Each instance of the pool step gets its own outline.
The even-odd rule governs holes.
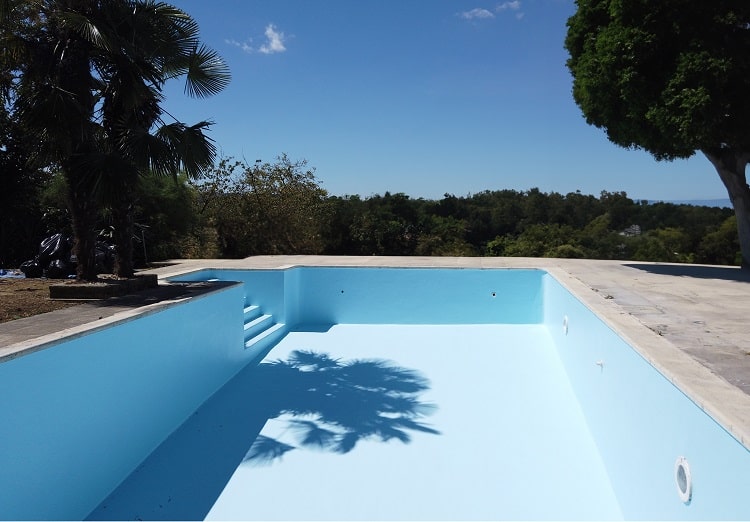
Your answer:
[[[252,337],[245,342],[245,348],[254,350],[254,351],[259,352],[265,349],[282,338],[286,332],[284,323],[274,323],[256,335]]]
[[[251,350],[257,355],[259,354],[280,340],[286,332],[284,323],[276,323],[273,316],[269,314],[264,314],[260,307],[256,305],[245,305],[243,310],[244,316],[244,345],[246,350]]]
[[[256,305],[246,305],[243,310],[244,314],[244,319],[245,323],[262,315],[262,312],[260,307]]]
[[[271,327],[275,322],[272,316],[268,314],[264,314],[245,322],[244,326],[245,338],[246,341],[254,337],[258,334]]]

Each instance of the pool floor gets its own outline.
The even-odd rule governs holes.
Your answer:
[[[285,337],[257,367],[247,367],[211,398],[88,517],[94,519],[333,520],[457,520],[504,519],[525,520],[619,520],[623,518],[606,471],[546,328],[542,325],[338,325],[325,332],[292,332]]]

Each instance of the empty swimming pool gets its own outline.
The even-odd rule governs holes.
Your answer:
[[[187,303],[161,313],[112,328],[140,330],[149,350],[129,354],[137,359],[137,392],[123,384],[101,388],[116,432],[137,438],[174,402],[182,412],[143,442],[105,492],[72,509],[60,498],[56,517],[25,516],[19,507],[8,518],[174,519],[351,520],[738,519],[750,516],[744,501],[743,475],[750,469],[749,452],[668,381],[553,278],[542,270],[380,269],[295,267],[283,270],[203,271],[185,275],[179,279],[238,281],[204,302]],[[151,387],[185,357],[204,358],[203,365],[188,365],[176,382],[188,395],[195,378],[207,399],[172,397],[151,410],[140,387]],[[159,372],[142,367],[170,342],[164,328],[199,330],[200,343],[214,343],[206,356],[190,337],[177,341]],[[22,365],[65,364],[65,347],[60,345],[17,359],[4,375],[27,371]],[[109,452],[95,448],[100,466],[110,466],[118,446],[110,444]],[[83,344],[66,352],[85,351],[103,331],[71,341]],[[107,340],[136,334],[125,329]],[[77,451],[73,437],[66,438],[70,451]],[[218,376],[206,383],[205,371]],[[20,488],[7,479],[2,487]]]

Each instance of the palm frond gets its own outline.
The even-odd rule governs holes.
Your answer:
[[[224,61],[217,52],[203,45],[199,47],[195,47],[187,59],[187,70],[185,92],[192,97],[202,98],[214,95],[223,90],[231,82],[231,75],[228,67]]]
[[[84,155],[79,163],[84,166],[88,176],[84,181],[93,189],[93,193],[102,199],[112,201],[122,194],[123,186],[132,186],[138,182],[137,170],[134,165],[121,155],[110,151],[95,151]]]
[[[147,85],[136,73],[126,77],[119,75],[110,77],[103,94],[103,100],[101,110],[107,128],[116,133],[125,132],[132,128],[141,127],[147,130],[151,129],[160,118],[162,113],[160,103],[162,99],[161,93],[151,85]]]
[[[191,16],[180,9],[167,3],[161,2],[153,3],[149,2],[145,5],[153,11],[154,15],[169,23],[172,35],[177,37],[184,41],[197,39],[199,35],[199,27],[197,23]]]
[[[141,173],[150,171],[157,175],[176,175],[179,169],[179,164],[169,143],[159,136],[152,134],[142,127],[134,127],[118,135],[117,144],[121,154],[129,158],[138,168]]]
[[[213,122],[203,121],[191,126],[180,123],[175,123],[164,125],[157,130],[156,135],[166,143],[171,152],[173,165],[184,170],[189,178],[200,178],[206,170],[213,166],[216,155],[216,147],[212,139],[203,133]]]
[[[134,58],[141,56],[148,57],[147,62],[158,70],[159,78],[163,80],[164,75],[172,76],[171,65],[176,60],[184,60],[199,43],[199,29],[197,23],[189,15],[177,8],[168,4],[149,1],[140,1],[117,25],[124,52]]]
[[[85,40],[100,49],[111,52],[112,48],[111,42],[94,22],[88,17],[79,13],[68,11],[62,11],[58,13],[58,18],[62,23],[64,27],[68,27]]]

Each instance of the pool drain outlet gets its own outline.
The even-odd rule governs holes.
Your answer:
[[[679,496],[682,502],[687,504],[691,501],[692,495],[692,478],[689,465],[686,458],[680,455],[675,462],[675,480],[677,487]]]

